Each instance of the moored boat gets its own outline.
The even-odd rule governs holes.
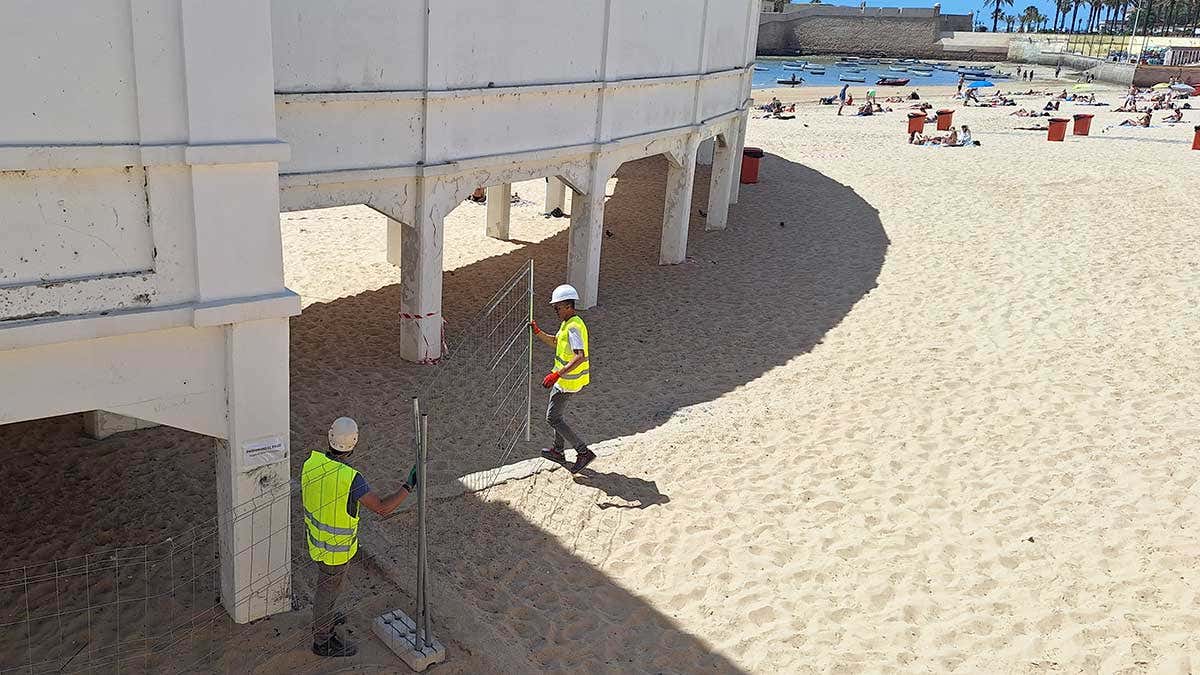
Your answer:
[[[908,78],[888,77],[882,77],[875,83],[879,86],[903,86],[908,84],[910,80]]]

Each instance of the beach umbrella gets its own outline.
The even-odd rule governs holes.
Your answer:
[[[975,81],[966,86],[971,89],[978,88],[982,88],[995,87],[994,83],[984,80],[979,81]]]
[[[1165,90],[1170,88],[1172,84],[1165,82],[1161,82],[1152,86],[1152,89],[1157,90]]]
[[[1073,85],[1072,90],[1076,91],[1085,92],[1094,90],[1095,87],[1093,85],[1084,83]]]
[[[1194,86],[1182,83],[1177,83],[1170,86],[1172,90],[1185,93],[1193,93]]]

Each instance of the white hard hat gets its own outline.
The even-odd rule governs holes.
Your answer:
[[[550,302],[552,304],[568,300],[579,301],[579,295],[576,289],[572,285],[564,284],[559,286],[553,291]]]
[[[329,430],[328,437],[330,447],[339,452],[349,452],[354,449],[358,441],[359,432],[357,423],[353,419],[346,417],[340,417],[334,421]]]

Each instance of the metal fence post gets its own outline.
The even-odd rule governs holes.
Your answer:
[[[422,564],[422,548],[424,543],[423,520],[423,502],[421,498],[424,492],[424,482],[422,473],[423,439],[420,406],[418,397],[412,397],[412,411],[414,427],[414,437],[416,454],[415,461],[417,472],[418,543],[416,593],[416,609],[413,615],[414,624],[416,625],[414,650],[421,651],[424,647],[424,641],[419,629],[421,616],[424,610],[424,600],[423,591],[425,582],[424,575],[425,568]]]
[[[418,491],[418,562],[421,581],[419,591],[421,600],[420,607],[420,616],[416,619],[418,635],[423,635],[423,643],[433,646],[433,641],[429,627],[429,612],[427,592],[428,579],[427,566],[426,491],[426,474],[428,439],[428,414],[422,414],[420,419],[421,437],[419,452],[418,472],[419,476]]]
[[[525,428],[525,441],[531,441],[531,411],[533,367],[533,332],[530,328],[528,339],[528,359],[526,421]],[[531,324],[534,320],[534,264],[531,258],[528,263],[528,280],[529,314],[528,320]]]

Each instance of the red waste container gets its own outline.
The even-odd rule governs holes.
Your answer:
[[[763,150],[756,147],[744,147],[741,170],[740,183],[745,184],[756,184],[758,181],[758,177],[761,158],[764,156]]]
[[[1073,130],[1073,135],[1080,136],[1089,136],[1090,126],[1094,115],[1088,114],[1075,114],[1073,117],[1074,121]]]
[[[942,109],[937,111],[937,130],[942,131],[947,131],[951,129],[953,125],[953,119],[954,111],[950,109]]]
[[[1066,118],[1051,118],[1049,122],[1048,141],[1060,142],[1064,141],[1068,123],[1070,120]]]
[[[907,130],[908,134],[923,132],[926,119],[925,112],[910,112],[908,115],[908,125]]]
[[[1200,125],[1195,127],[1195,134],[1192,149],[1195,150],[1200,150]]]

